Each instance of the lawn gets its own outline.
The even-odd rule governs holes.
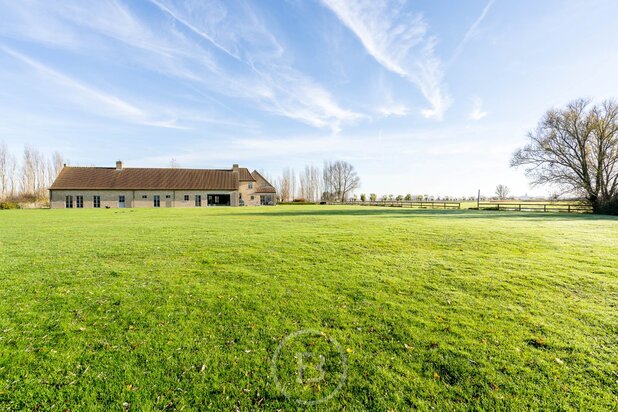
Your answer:
[[[406,410],[410,409],[615,410],[618,400],[618,219],[588,215],[500,212],[415,210],[377,207],[282,206],[255,208],[209,208],[186,210],[21,210],[0,212],[0,410],[148,410],[155,409],[260,410]]]

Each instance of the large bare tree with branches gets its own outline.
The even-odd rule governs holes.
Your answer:
[[[585,197],[595,212],[599,212],[605,203],[615,201],[618,196],[618,104],[614,101],[607,101],[593,106],[589,100],[580,99],[568,104],[564,109],[554,109],[547,112],[534,131],[529,133],[530,143],[514,153],[511,163],[514,167],[523,166],[527,175],[534,185],[549,184],[561,189],[562,193],[576,194]]]
[[[346,200],[349,195],[356,189],[360,187],[360,180],[352,164],[344,161],[336,161],[334,162],[325,162],[323,172],[324,186],[328,192],[333,194],[336,199],[342,202]]]

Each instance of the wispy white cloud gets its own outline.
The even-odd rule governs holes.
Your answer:
[[[164,2],[156,0],[148,0],[153,4],[159,8],[160,10],[169,15],[196,34],[209,42],[217,48],[232,57],[239,60],[241,59],[236,53],[231,50],[229,50],[223,45],[219,43],[209,34],[207,30],[202,29],[190,21],[190,18],[185,18],[181,11],[177,10],[173,5],[166,5]],[[216,18],[218,20],[221,15],[225,16],[225,11],[221,8],[219,4],[205,3],[210,6],[210,11],[209,15]]]
[[[351,110],[342,108],[336,101],[331,93],[311,78],[297,69],[286,59],[284,48],[255,11],[248,5],[232,14],[228,12],[224,3],[214,0],[206,2],[184,2],[180,4],[163,0],[150,0],[160,9],[202,39],[208,42],[228,56],[233,58],[240,65],[232,76],[224,70],[217,70],[218,76],[226,82],[226,91],[257,101],[263,110],[321,128],[328,128],[337,133],[343,124],[352,123],[362,118],[362,115]]]
[[[453,62],[458,58],[465,48],[469,41],[479,34],[479,28],[482,22],[485,18],[490,9],[494,5],[495,0],[488,0],[480,15],[470,27],[467,31],[462,39],[458,45],[454,53],[449,62],[450,65]]]
[[[378,108],[378,113],[385,117],[394,116],[405,116],[409,114],[409,109],[406,105],[393,103],[394,104],[382,106]]]
[[[483,103],[482,99],[478,97],[474,97],[472,100],[473,104],[472,110],[469,115],[469,119],[471,120],[478,121],[482,119],[487,116],[488,112],[484,111],[482,107]]]
[[[0,50],[18,60],[26,64],[47,78],[52,80],[63,87],[66,92],[64,96],[76,103],[90,112],[120,118],[135,123],[157,127],[170,128],[180,128],[173,119],[167,119],[157,118],[144,110],[116,96],[103,92],[76,80],[42,63],[12,49],[0,44]]]
[[[442,63],[434,52],[436,39],[428,34],[429,27],[422,15],[404,10],[401,1],[352,0],[322,0],[323,4],[333,11],[341,22],[351,30],[359,39],[368,53],[387,69],[405,78],[414,84],[430,104],[430,108],[422,110],[424,117],[440,119],[451,103],[451,98],[446,90],[443,80]]]
[[[6,6],[20,21],[10,27],[9,35],[43,43],[57,31],[65,34],[52,45],[94,56],[100,53],[111,53],[109,39],[135,49],[139,53],[125,53],[121,55],[144,68],[190,84],[207,100],[215,100],[217,95],[237,99],[255,108],[320,128],[328,128],[337,132],[343,125],[358,121],[362,115],[341,106],[327,89],[297,68],[285,55],[284,49],[257,12],[247,4],[230,11],[231,3],[213,0],[176,2],[172,0],[150,0],[152,8],[148,21],[131,9],[131,5],[114,0],[103,0],[92,3],[68,0],[60,4],[51,5],[47,2],[36,1],[25,4],[10,2]],[[29,27],[39,27],[42,23],[53,28],[52,33],[32,31]],[[0,17],[0,35],[5,18]]]

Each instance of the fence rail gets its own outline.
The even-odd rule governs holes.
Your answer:
[[[419,202],[411,201],[383,200],[377,200],[375,201],[364,201],[333,202],[329,202],[329,204],[338,205],[376,206],[399,207],[430,209],[460,209],[462,204],[458,202],[436,201],[423,201]]]
[[[499,203],[495,202],[481,202],[478,209],[485,210],[512,211],[528,211],[551,212],[578,213],[592,213],[592,207],[588,205],[583,204],[539,203],[509,203],[504,202]]]
[[[481,202],[477,205],[479,210],[518,211],[580,213],[592,213],[593,211],[591,206],[585,204],[567,203],[544,203],[522,202]],[[461,202],[439,201],[408,201],[386,200],[377,200],[375,201],[324,202],[331,205],[381,206],[409,208],[454,210],[461,209]]]

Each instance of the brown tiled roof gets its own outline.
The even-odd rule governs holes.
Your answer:
[[[247,168],[240,168],[238,169],[239,173],[239,180],[242,181],[255,181],[255,179],[252,175]]]
[[[124,168],[120,170],[113,168],[91,167],[64,167],[50,189],[110,189],[133,190],[145,190],[149,189],[162,190],[236,190],[238,186],[234,173],[230,170],[203,169],[159,168]]]
[[[258,193],[276,193],[276,189],[256,170],[255,169],[252,173],[257,183],[257,187],[255,188],[255,192]]]

